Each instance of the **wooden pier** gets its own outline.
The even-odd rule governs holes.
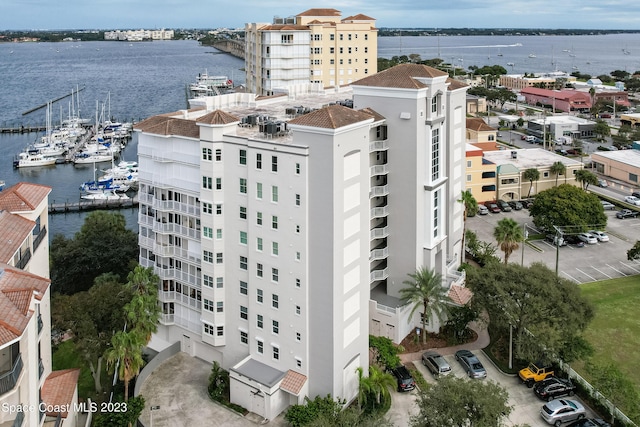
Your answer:
[[[26,126],[6,127],[0,128],[0,133],[21,133],[19,134],[34,132],[41,132],[46,131],[46,125],[33,125],[31,126]]]
[[[137,195],[129,199],[111,200],[86,200],[82,199],[77,202],[55,203],[55,202],[49,205],[49,214],[55,214],[100,210],[108,210],[134,208],[138,206],[139,203]]]

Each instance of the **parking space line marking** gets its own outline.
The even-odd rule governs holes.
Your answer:
[[[613,277],[611,276],[610,276],[602,271],[598,269],[597,268],[592,266],[593,269],[599,272],[604,275],[610,279]],[[619,272],[617,273],[623,274],[623,273],[608,265],[608,264],[604,264],[611,268]]]
[[[621,264],[627,267],[632,269],[633,270],[638,273],[640,273],[640,270],[637,269],[628,264],[623,263],[625,262],[620,261]]]
[[[575,269],[588,277],[592,279],[592,281],[596,281],[596,279],[585,272],[577,268]]]
[[[624,276],[626,276],[628,275],[623,272],[608,264],[604,264],[607,266],[620,274]]]
[[[562,275],[563,274],[569,278],[570,279],[574,281],[579,284],[581,283],[581,282],[564,271],[562,271]]]

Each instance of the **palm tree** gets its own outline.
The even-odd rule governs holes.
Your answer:
[[[583,169],[579,169],[581,170],[576,170],[575,175],[575,179],[582,184],[583,190],[587,190],[589,185],[598,185],[598,180],[597,176],[590,171]]]
[[[142,294],[149,294],[153,293],[157,294],[157,289],[159,278],[154,272],[153,267],[148,267],[146,268],[138,264],[127,276],[128,283],[127,284],[135,293]]]
[[[462,203],[464,207],[463,220],[463,232],[462,236],[461,257],[461,264],[464,263],[465,257],[465,243],[466,223],[466,219],[469,214],[472,213],[471,217],[476,214],[478,209],[478,204],[476,200],[469,189],[461,192],[461,197],[458,202]]]
[[[138,331],[134,330],[127,331],[118,331],[112,338],[112,347],[106,351],[107,366],[110,368],[116,364],[117,365],[119,379],[124,382],[124,393],[125,403],[128,399],[128,390],[129,382],[138,375],[144,364],[142,356],[143,339]]]
[[[158,284],[159,278],[154,272],[152,267],[146,268],[138,265],[129,273],[127,286],[133,291],[133,296],[131,301],[124,307],[129,329],[136,329],[140,334],[143,339],[144,345],[148,344],[151,338],[152,334],[156,332],[160,316],[160,307],[158,303]]]
[[[530,195],[534,181],[538,181],[540,178],[540,173],[537,169],[533,168],[529,168],[531,169],[526,169],[523,174],[523,178],[526,180],[530,181],[530,188],[527,197],[529,199]]]
[[[407,275],[412,279],[403,282],[407,287],[399,290],[402,304],[412,303],[413,307],[409,316],[409,322],[416,311],[422,307],[422,315],[423,344],[427,339],[426,324],[433,313],[439,318],[441,318],[446,309],[446,303],[448,300],[447,291],[442,284],[442,275],[432,270],[425,267],[421,267],[415,272]]]
[[[504,261],[507,265],[509,256],[516,250],[519,248],[519,242],[523,241],[524,239],[523,231],[519,224],[514,220],[510,218],[504,218],[498,222],[496,227],[494,230],[494,236],[505,255]]]
[[[561,174],[565,174],[566,170],[566,167],[563,162],[559,161],[557,161],[552,164],[550,168],[550,172],[555,174],[556,178],[555,186],[557,186],[558,176]]]
[[[368,377],[363,377],[363,368],[359,366],[356,370],[358,377],[359,388],[358,395],[358,403],[360,410],[367,405],[368,399],[369,394],[370,396],[371,390],[371,384]]]
[[[383,400],[389,398],[390,396],[389,388],[392,388],[396,386],[396,379],[389,373],[383,371],[375,365],[371,365],[369,368],[369,376],[367,380],[370,390],[376,397],[376,406],[380,406]]]

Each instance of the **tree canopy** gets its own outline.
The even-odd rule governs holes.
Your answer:
[[[52,288],[54,292],[69,294],[88,290],[93,284],[95,278],[105,273],[115,273],[123,282],[137,260],[138,250],[137,233],[127,229],[124,216],[119,213],[100,211],[94,211],[87,216],[81,229],[72,239],[68,239],[61,235],[57,235],[52,239],[51,248],[51,272]]]
[[[562,227],[568,232],[575,233],[586,231],[590,229],[604,227],[608,221],[598,197],[594,194],[589,193],[578,187],[568,184],[563,184],[540,192],[536,197],[530,211],[534,224],[540,229],[547,231],[554,231],[553,226]]]
[[[421,390],[418,395],[419,414],[411,416],[410,423],[411,427],[457,427],[461,426],[474,427],[497,427],[504,426],[507,416],[514,410],[508,403],[508,392],[495,382],[490,380],[484,381],[471,381],[453,376],[445,376],[434,385],[429,386],[426,390]]]
[[[539,360],[566,353],[566,348],[572,345],[594,316],[594,309],[591,303],[582,295],[578,286],[570,281],[556,276],[554,272],[541,263],[535,263],[528,267],[512,264],[490,264],[481,269],[477,268],[467,269],[467,285],[474,293],[473,304],[487,312],[493,325],[500,330],[507,332],[511,324],[513,328],[514,346],[514,355],[521,360]]]
[[[494,236],[496,239],[500,248],[504,253],[504,263],[507,264],[510,255],[519,248],[519,242],[524,241],[524,234],[522,229],[518,223],[512,218],[502,218],[497,224],[494,230]]]

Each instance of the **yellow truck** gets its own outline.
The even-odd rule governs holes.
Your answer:
[[[553,366],[546,366],[539,362],[534,363],[532,362],[525,368],[519,371],[519,376],[522,381],[530,388],[536,383],[554,375]]]

